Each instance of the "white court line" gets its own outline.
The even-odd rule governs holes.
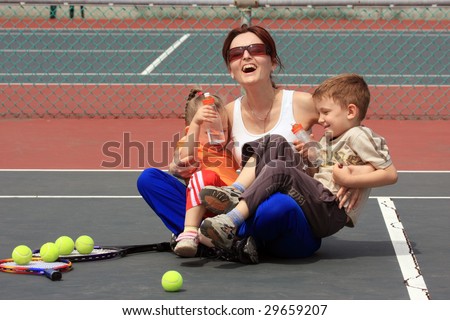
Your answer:
[[[145,169],[88,169],[41,169],[37,168],[33,169],[6,169],[0,168],[0,172],[141,172]],[[450,173],[450,170],[420,170],[416,171],[412,170],[397,170],[398,173]],[[161,171],[167,172],[167,170],[165,169]]]
[[[145,169],[0,169],[0,172],[84,172],[88,173],[93,172],[109,172],[109,173],[113,172],[117,173],[124,172],[141,172]],[[164,170],[162,171],[166,171],[168,170]]]
[[[107,49],[103,50],[95,49],[91,50],[85,49],[70,49],[66,50],[58,49],[54,50],[50,49],[0,49],[0,52],[15,53],[34,53],[38,52],[47,53],[88,53],[133,53],[137,52],[138,53],[147,53],[162,52],[163,50],[158,49],[152,50],[154,49],[147,49],[115,50]]]
[[[173,47],[180,39],[166,51],[165,51],[141,73],[124,72],[120,73],[102,72],[74,72],[76,73],[66,72],[61,73],[53,72],[41,72],[31,73],[27,72],[13,73],[0,73],[0,75],[4,77],[31,76],[87,76],[122,76],[145,75],[160,76],[167,77],[165,76],[187,77],[191,78],[198,77],[229,77],[228,73],[155,73],[151,73],[169,54],[173,52],[175,48],[179,46]],[[450,74],[365,74],[364,76],[368,78],[411,78],[446,78],[450,77]],[[285,74],[281,73],[276,76],[282,78],[315,77],[330,77],[335,74]],[[408,87],[412,86],[417,87],[437,87],[437,86],[445,88],[450,86],[443,84],[418,85],[405,83],[401,85],[393,84],[376,85],[379,87],[387,86],[388,85],[394,87]],[[155,52],[151,50],[146,51],[142,50],[135,50],[135,52]],[[306,82],[303,86],[315,86],[318,84],[308,84]],[[66,83],[58,83],[52,85],[60,85]],[[86,85],[83,83],[73,83],[80,85]],[[86,84],[87,85],[95,85],[95,83]],[[295,85],[289,83],[285,85]],[[122,85],[120,84],[114,83],[117,85]]]
[[[404,280],[407,289],[411,300],[429,300],[430,298],[428,290],[410,242],[398,215],[393,201],[387,197],[379,197],[378,201],[385,223],[389,233]]]
[[[191,35],[189,34],[185,34],[173,44],[164,52],[153,62],[140,74],[142,75],[148,75],[166,58],[179,46]]]
[[[390,199],[417,199],[421,200],[426,199],[450,199],[450,196],[389,196]],[[378,199],[383,197],[378,196],[376,197],[368,197],[370,198],[374,198]]]
[[[0,195],[0,199],[142,199],[142,197],[138,195],[120,196],[122,195]]]
[[[0,199],[138,199],[143,198],[139,195],[38,195],[23,195],[18,194],[14,195],[0,195]],[[438,200],[450,200],[450,196],[396,196],[398,197],[392,196],[387,197],[375,196],[371,196],[370,199],[383,199],[387,198],[392,199],[412,199],[425,200],[429,199]]]

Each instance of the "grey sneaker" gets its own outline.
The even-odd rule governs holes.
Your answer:
[[[213,259],[218,259],[233,262],[239,262],[245,264],[259,264],[259,257],[257,247],[254,239],[250,236],[245,238],[234,241],[232,245],[231,250],[224,250],[217,247],[210,248],[205,245],[201,243],[198,246],[196,257],[199,257]]]
[[[239,262],[246,264],[259,264],[259,257],[255,240],[250,235],[249,237],[236,241],[231,250],[232,255],[236,257]]]
[[[227,250],[231,249],[236,232],[236,228],[230,217],[226,215],[222,214],[214,217],[205,219],[202,223],[200,227],[200,231],[204,237],[210,239],[213,245],[221,249]]]
[[[212,186],[206,186],[201,190],[200,195],[201,200],[206,209],[214,214],[219,215],[231,211],[239,202],[239,197],[241,196],[242,192],[235,188],[231,186],[220,187]]]

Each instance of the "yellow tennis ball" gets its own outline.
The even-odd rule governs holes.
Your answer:
[[[170,292],[175,292],[180,290],[183,284],[183,279],[180,273],[176,271],[172,270],[165,272],[163,276],[162,277],[161,283],[164,290]]]
[[[57,260],[59,256],[59,252],[58,248],[55,243],[49,242],[48,242],[41,246],[40,251],[40,255],[43,261],[48,262],[53,262]]]
[[[65,236],[60,236],[55,242],[55,243],[58,248],[60,256],[61,255],[66,255],[71,254],[74,249],[75,244],[71,237]]]
[[[75,247],[78,252],[82,254],[87,254],[91,253],[94,247],[94,241],[91,237],[86,235],[81,235],[83,236],[78,237],[75,242]]]
[[[12,253],[12,257],[15,263],[19,265],[25,265],[29,263],[32,259],[32,252],[30,248],[28,246],[24,245],[19,245],[14,249]]]

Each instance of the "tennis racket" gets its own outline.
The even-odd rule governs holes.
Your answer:
[[[26,265],[19,265],[15,263],[13,259],[4,259],[0,260],[0,271],[10,273],[23,274],[40,275],[44,275],[52,281],[56,281],[61,280],[62,276],[62,272],[66,272],[72,270],[72,265],[71,261],[63,259],[59,259],[55,262],[44,262],[41,258],[34,257],[30,263]]]
[[[162,243],[146,244],[137,245],[121,246],[94,246],[93,251],[89,254],[82,254],[75,250],[71,253],[66,255],[60,255],[59,258],[73,262],[85,262],[102,260],[125,257],[129,254],[141,253],[145,252],[156,251],[160,252],[171,251],[171,247],[169,242],[160,242]],[[36,257],[39,257],[39,250],[35,250],[32,254]]]

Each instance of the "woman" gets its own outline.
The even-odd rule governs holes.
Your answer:
[[[275,42],[269,32],[262,27],[244,25],[230,31],[223,44],[222,54],[230,75],[242,88],[246,94],[225,106],[230,122],[233,153],[237,163],[241,162],[241,147],[247,142],[255,140],[269,133],[282,135],[299,150],[303,147],[290,130],[293,122],[300,123],[308,131],[319,119],[310,93],[306,93],[279,89],[272,80],[272,74],[278,68],[283,68],[277,53]],[[291,197],[277,192],[260,205],[253,216],[246,221],[237,232],[237,236],[241,238],[251,236],[255,239],[259,250],[273,256],[289,258],[297,258],[310,256],[319,249],[322,240],[314,236],[302,210]],[[182,232],[185,212],[186,186],[177,179],[159,169],[151,168],[143,172],[137,182],[139,192],[168,228],[176,235]],[[192,158],[178,159],[176,151],[174,160],[169,167],[169,172],[178,177],[187,178],[199,168]]]

